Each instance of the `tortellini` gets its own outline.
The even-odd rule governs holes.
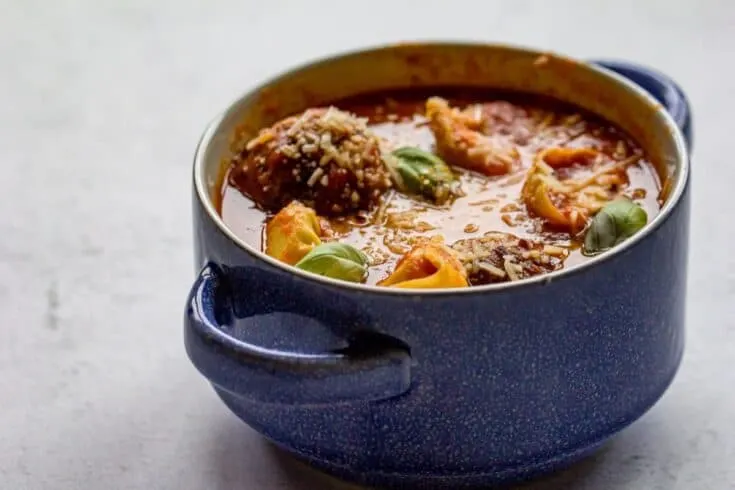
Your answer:
[[[440,243],[434,242],[428,242],[415,247],[405,255],[398,263],[393,273],[377,285],[398,288],[416,288],[423,289],[467,287],[469,285],[466,270],[451,249]]]
[[[426,116],[431,130],[435,138],[438,153],[450,163],[462,167],[487,175],[501,175],[509,173],[519,160],[519,154],[515,146],[483,133],[483,127],[488,125],[492,116],[492,106],[488,104],[484,106],[472,106],[463,111],[456,108],[452,108],[446,100],[439,97],[430,97],[426,103]],[[478,111],[479,118],[474,117]]]
[[[321,243],[321,237],[322,231],[319,219],[314,210],[305,206],[297,201],[293,201],[274,216],[266,225],[266,254],[282,262],[293,265],[300,261],[308,252]]]
[[[592,165],[600,154],[593,148],[555,148],[540,152],[528,173],[521,194],[523,200],[529,210],[542,218],[550,225],[567,229],[574,235],[585,228],[588,218],[617,195],[619,187],[625,183],[624,166],[616,164],[599,169],[590,176],[579,180],[572,179],[560,180],[557,176],[557,169],[579,165]]]

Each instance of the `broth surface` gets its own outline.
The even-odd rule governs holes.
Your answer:
[[[569,249],[563,268],[569,268],[588,259],[580,250],[581,238],[565,230],[553,229],[527,210],[521,196],[525,178],[537,152],[550,147],[595,148],[617,162],[638,154],[640,159],[626,168],[628,183],[621,193],[640,204],[647,213],[649,222],[659,211],[660,182],[654,167],[646,158],[641,148],[624,133],[596,116],[552,99],[524,94],[452,89],[434,89],[430,91],[401,91],[370,94],[333,102],[335,107],[368,119],[369,128],[392,148],[411,146],[434,152],[435,139],[424,117],[426,98],[437,95],[447,99],[452,106],[462,108],[472,104],[495,103],[501,125],[497,138],[515,146],[519,152],[520,164],[508,175],[488,176],[454,166],[452,170],[458,175],[463,193],[450,204],[436,205],[421,198],[401,193],[394,189],[383,195],[378,206],[373,210],[344,217],[321,218],[328,221],[332,239],[352,245],[368,254],[370,267],[366,283],[374,284],[388,276],[401,258],[419,240],[440,234],[447,245],[466,238],[479,238],[489,232],[510,233],[518,237]],[[237,181],[231,176],[232,165],[225,166],[218,209],[224,221],[236,235],[257,248],[265,251],[264,224],[271,214],[262,210],[243,194]],[[575,177],[584,177],[585,169],[576,169]]]

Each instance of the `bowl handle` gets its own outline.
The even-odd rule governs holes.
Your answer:
[[[626,62],[607,60],[591,60],[592,63],[615,72],[629,79],[647,91],[663,105],[681,130],[689,150],[691,150],[693,142],[691,107],[686,96],[680,86],[669,77],[653,69]]]
[[[217,387],[239,396],[269,403],[294,404],[317,404],[384,399],[402,394],[410,388],[410,351],[396,339],[371,332],[356,335],[347,348],[338,351],[309,354],[270,349],[248,343],[229,334],[227,320],[233,316],[231,299],[224,272],[217,266],[207,265],[199,274],[189,293],[185,314],[185,344],[188,356],[199,371]],[[266,298],[256,297],[263,292],[252,275],[244,281],[253,283],[247,292],[250,306],[265,302]],[[255,310],[246,316],[256,316],[267,312]]]

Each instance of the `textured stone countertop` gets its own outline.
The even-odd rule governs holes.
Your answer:
[[[143,1],[97,2],[89,0],[48,2],[7,0],[0,2],[0,322],[0,488],[11,490],[64,489],[290,490],[354,488],[320,475],[273,449],[227,411],[185,357],[181,335],[183,300],[192,279],[189,178],[192,152],[206,122],[252,83],[300,61],[365,44],[420,38],[492,40],[549,48],[578,57],[622,58],[654,66],[678,79],[692,100],[696,130],[687,351],[677,379],[659,404],[593,458],[563,473],[522,487],[535,490],[710,490],[735,488],[735,305],[735,272],[733,203],[735,116],[735,3],[726,0],[572,1],[324,1]]]

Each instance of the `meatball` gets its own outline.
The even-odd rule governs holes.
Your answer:
[[[369,130],[365,120],[334,108],[335,107],[310,109],[299,115],[286,118],[263,130],[236,155],[231,179],[238,188],[265,210],[277,211],[295,199],[313,208],[321,215],[334,216],[370,209],[391,185],[390,176],[382,158],[379,139]]]
[[[567,249],[560,247],[546,245],[517,237],[511,234],[498,232],[488,232],[483,237],[459,240],[450,246],[466,269],[472,285],[478,285],[517,280],[552,271],[562,268],[568,253]]]

